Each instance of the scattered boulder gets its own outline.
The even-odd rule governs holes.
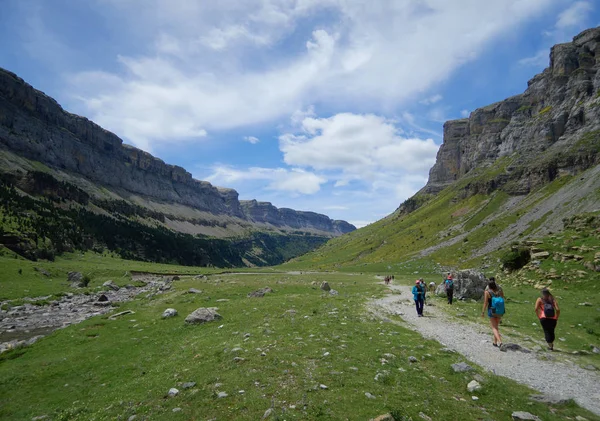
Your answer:
[[[192,388],[196,386],[196,382],[186,382],[182,384],[182,388],[184,389],[188,389]]]
[[[328,292],[332,289],[331,288],[327,281],[323,281],[320,287],[322,291]]]
[[[76,288],[81,288],[87,286],[84,281],[84,277],[82,273],[80,272],[76,272],[72,271],[74,272],[68,272],[67,277],[68,275],[68,282],[72,283],[71,284],[71,287]]]
[[[513,420],[536,421],[540,421],[542,420],[538,417],[530,413],[521,411],[516,411],[511,414],[511,416]]]
[[[469,299],[480,300],[483,296],[488,283],[487,279],[484,274],[472,269],[466,269],[468,270],[457,271],[453,280],[454,286],[454,299],[464,300]],[[445,296],[446,294],[444,284],[438,285],[435,291],[436,295]]]
[[[206,308],[202,307],[197,309],[186,317],[185,322],[189,324],[201,324],[213,321],[222,319],[222,316],[216,312],[218,309],[214,307]]]
[[[418,412],[420,413],[418,414],[420,418],[426,421],[432,421],[432,418],[428,416],[422,412]]]
[[[339,295],[339,292],[337,290],[331,289],[329,292],[330,295],[335,296]]]
[[[175,388],[171,388],[170,390],[169,388],[168,395],[170,397],[174,397],[178,395],[179,394],[179,390]]]
[[[270,287],[266,287],[250,293],[246,296],[249,298],[259,298],[264,297],[265,294],[269,293],[273,293],[273,291]]]
[[[592,304],[588,302],[585,302],[577,304],[580,306],[584,306],[591,307],[592,305]]]
[[[273,408],[268,408],[263,415],[261,419],[264,420],[268,418],[272,415],[273,411]]]
[[[200,290],[194,288],[190,288],[188,291],[189,294],[200,294],[204,291]]]
[[[592,353],[596,354],[600,354],[600,348],[599,348],[595,346],[590,347],[592,348]]]
[[[369,399],[376,399],[376,397],[370,393],[369,392],[365,392],[365,396]]]
[[[171,308],[167,308],[163,313],[162,315],[162,319],[164,319],[173,317],[177,316],[178,313],[176,309]]]
[[[370,420],[371,421],[392,421],[396,420],[392,417],[392,415],[388,413],[389,414],[384,414]]]
[[[481,390],[482,388],[481,384],[475,380],[473,380],[467,384],[467,389],[470,393]]]
[[[511,351],[517,352],[518,351],[525,353],[531,353],[530,349],[525,348],[520,345],[512,343],[505,343],[500,347],[500,351],[504,352]]]
[[[537,402],[556,405],[562,405],[567,403],[570,402],[570,399],[565,399],[554,396],[547,395],[541,394],[537,394],[539,395],[530,395],[530,400]]]
[[[451,366],[454,372],[466,372],[471,371],[474,369],[472,367],[464,362],[459,362],[461,363],[452,364],[452,366]]]
[[[417,358],[413,356],[409,356],[409,358],[408,359],[410,363],[414,363],[418,362],[418,359]]]
[[[111,305],[112,304],[108,297],[104,294],[101,294],[98,298],[93,304],[94,306],[107,307]]]
[[[550,255],[551,254],[547,251],[540,251],[542,252],[532,253],[531,255],[531,259],[534,260],[545,259],[549,257]]]
[[[225,392],[218,392],[217,394],[217,398],[224,398],[228,397],[228,394]]]
[[[107,280],[109,281],[104,282],[102,286],[105,288],[106,288],[110,289],[114,291],[118,291],[120,288],[119,286],[115,284],[112,280]]]

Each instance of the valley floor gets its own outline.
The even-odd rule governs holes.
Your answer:
[[[405,322],[426,338],[437,340],[443,345],[458,352],[477,364],[497,375],[506,377],[533,388],[546,395],[560,399],[573,399],[580,405],[600,416],[600,377],[595,372],[586,370],[568,361],[556,361],[547,353],[502,352],[497,348],[492,347],[491,338],[491,329],[471,323],[454,321],[436,305],[425,305],[424,318],[417,317],[410,287],[401,285],[389,285],[390,289],[399,294],[391,294],[369,303],[369,309],[379,316],[400,315]],[[502,324],[500,329],[505,345],[512,339],[502,332]]]

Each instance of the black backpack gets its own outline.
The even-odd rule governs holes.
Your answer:
[[[549,301],[544,301],[543,304],[543,309],[544,315],[546,318],[550,318],[555,317],[555,310],[554,303],[553,301],[547,302]]]

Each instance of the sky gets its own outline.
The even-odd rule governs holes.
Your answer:
[[[276,206],[318,212],[362,226],[388,215],[424,185],[442,139],[442,124],[447,120],[467,117],[472,110],[525,91],[528,80],[548,66],[550,46],[569,40],[584,29],[600,25],[600,0],[587,0],[297,0],[2,0],[0,19],[0,66],[14,72],[33,86],[56,99],[67,111],[86,116],[131,144],[188,170],[194,177],[237,190],[241,198],[272,202]]]

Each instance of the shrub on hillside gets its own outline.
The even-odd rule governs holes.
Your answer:
[[[530,260],[530,253],[528,248],[524,247],[513,247],[511,250],[504,254],[501,258],[502,267],[510,271],[514,271],[520,269],[526,265]]]

